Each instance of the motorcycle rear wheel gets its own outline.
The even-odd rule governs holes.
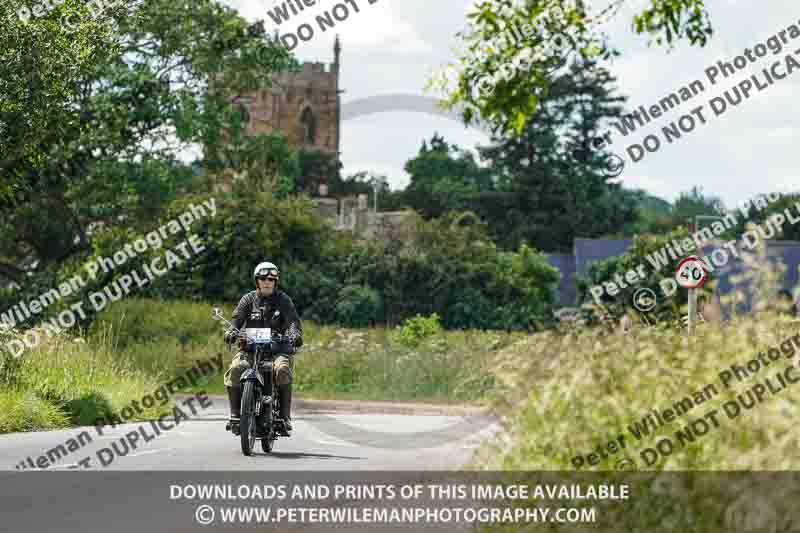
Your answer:
[[[255,410],[255,387],[253,381],[246,381],[243,387],[241,406],[240,429],[241,449],[243,454],[247,456],[251,455],[255,444],[256,419]]]

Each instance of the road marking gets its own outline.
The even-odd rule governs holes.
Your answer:
[[[323,444],[333,445],[344,446],[356,447],[358,445],[341,441],[327,441],[317,440],[316,443]]]
[[[170,448],[165,448],[161,449],[157,449],[144,451],[137,453],[130,453],[125,456],[127,457],[133,457],[150,454],[157,453],[163,451],[167,451],[172,449]]]
[[[47,470],[57,469],[60,468],[77,467],[79,465],[76,463],[67,463],[69,464],[60,465],[56,465],[50,466]]]

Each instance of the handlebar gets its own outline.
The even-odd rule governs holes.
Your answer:
[[[252,337],[247,336],[246,332],[236,327],[223,317],[219,309],[220,308],[214,308],[214,318],[224,322],[228,325],[230,331],[236,334],[236,339],[241,343],[242,339],[245,341],[244,345],[248,348],[254,344]],[[272,340],[269,345],[270,351],[275,351],[273,347],[276,345],[285,344],[289,342],[289,336],[277,333],[272,335]]]

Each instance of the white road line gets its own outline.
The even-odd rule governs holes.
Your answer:
[[[171,450],[171,448],[165,448],[161,449],[157,449],[144,451],[136,453],[130,453],[125,456],[126,457],[134,457],[144,455],[166,451]]]
[[[316,440],[318,441],[313,441],[320,444],[336,445],[341,446],[348,446],[353,447],[358,445],[341,441],[328,441]]]
[[[79,463],[67,463],[69,464],[59,465],[55,465],[43,470],[49,470],[61,468],[77,467]]]
[[[96,440],[117,440],[124,439],[127,434],[121,433],[117,435],[98,436]],[[188,432],[173,430],[168,431],[154,437],[157,438],[161,435],[167,434],[175,434],[183,436],[190,436],[197,435],[197,432]],[[199,433],[205,433],[204,431]]]

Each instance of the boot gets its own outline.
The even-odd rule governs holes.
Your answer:
[[[291,410],[291,404],[292,384],[287,384],[285,385],[279,385],[278,390],[280,406],[280,415],[284,422],[284,425],[287,431],[292,431],[291,418],[290,414]]]
[[[241,396],[241,388],[227,387],[226,388],[229,400],[230,412],[230,420],[226,426],[226,430],[230,431],[232,430],[236,433],[238,433],[238,429],[240,418]]]

